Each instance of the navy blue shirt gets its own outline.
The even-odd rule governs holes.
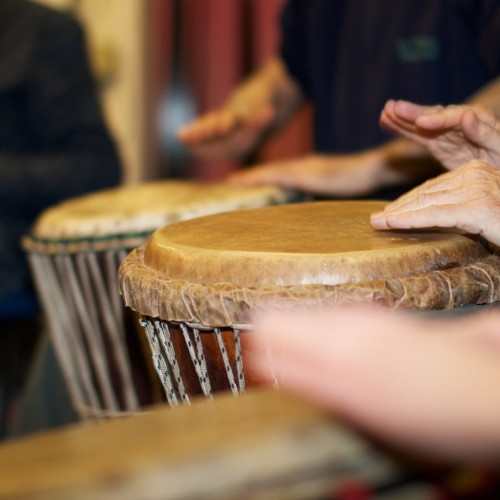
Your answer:
[[[347,153],[375,146],[387,140],[389,136],[380,129],[378,122],[383,105],[390,98],[408,100],[424,104],[448,104],[461,102],[498,75],[500,67],[500,0],[288,0],[282,15],[282,42],[281,53],[290,73],[297,81],[314,108],[316,151],[324,153]]]
[[[0,0],[0,277],[0,318],[12,311],[21,314],[14,305],[24,303],[24,294],[30,282],[26,258],[20,247],[20,239],[40,212],[47,207],[66,198],[114,185],[120,182],[121,168],[116,148],[103,120],[93,78],[88,63],[83,32],[75,20],[70,16],[24,0]]]

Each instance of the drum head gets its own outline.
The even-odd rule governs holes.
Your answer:
[[[277,285],[337,284],[384,278],[402,277],[469,262],[487,254],[486,250],[480,243],[462,235],[449,232],[384,232],[373,229],[369,223],[370,214],[383,208],[384,202],[316,202],[225,213],[164,227],[155,232],[145,249],[144,264],[169,279],[180,279],[205,285],[224,282],[243,287],[258,287]]]
[[[386,303],[392,306],[432,308],[454,307],[463,300],[484,300],[484,296],[471,299],[460,296],[463,292],[448,277],[450,270],[466,269],[490,257],[488,250],[476,239],[449,231],[378,231],[372,228],[369,221],[370,214],[383,208],[384,202],[337,201],[296,204],[225,213],[183,222],[159,229],[135,257],[130,257],[131,267],[127,266],[127,259],[122,267],[122,288],[130,305],[141,313],[173,320],[193,320],[199,315],[210,322],[240,318],[249,309],[264,301],[276,298],[289,302],[321,303],[351,300],[366,300]],[[459,285],[468,292],[479,277],[474,276]],[[149,305],[136,296],[139,288],[148,298]],[[212,318],[207,312],[207,308],[222,310]],[[414,291],[408,288],[409,280],[413,280]]]
[[[275,186],[239,187],[224,183],[208,183],[168,180],[115,188],[93,193],[65,201],[46,210],[39,216],[33,227],[30,235],[32,242],[31,246],[35,246],[35,242],[59,243],[98,242],[120,238],[136,239],[139,243],[144,240],[144,235],[149,234],[161,226],[174,222],[230,210],[260,207],[272,204],[285,202],[291,194]],[[28,250],[32,249],[29,241],[24,244]],[[135,242],[123,246],[136,246]]]

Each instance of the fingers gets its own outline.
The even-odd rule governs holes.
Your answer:
[[[449,229],[454,228],[474,234],[480,233],[482,226],[481,213],[476,210],[473,205],[473,195],[458,189],[448,189],[444,188],[440,190],[432,190],[428,191],[422,190],[415,191],[411,196],[386,207],[384,211],[380,213],[372,214],[370,221],[373,227],[377,229],[406,229],[443,228]]]
[[[386,206],[384,210],[395,210],[404,206],[409,203],[414,204],[416,200],[423,201],[427,194],[447,192],[465,190],[464,181],[462,173],[458,168],[457,170],[445,173],[426,181],[420,185],[403,194],[396,200]]]
[[[268,184],[279,184],[279,179],[280,163],[270,163],[263,165],[254,167],[244,170],[237,171],[229,175],[227,179],[230,183],[241,186],[252,186]]]
[[[335,163],[335,159],[329,156],[311,155],[307,155],[302,157],[277,161],[255,166],[249,169],[240,171],[231,175],[228,180],[233,183],[243,185],[250,185],[273,184],[288,188],[292,188],[308,192],[316,192],[321,193],[326,185],[326,192],[330,193],[325,181],[329,175],[335,175],[336,170]]]
[[[239,159],[249,153],[258,143],[261,137],[273,122],[275,116],[274,109],[270,106],[263,106],[256,112],[247,116],[240,115],[229,109],[225,109],[204,115],[191,124],[182,127],[178,132],[178,139],[195,155],[208,160],[222,161],[226,160]]]
[[[443,106],[424,106],[406,101],[400,100],[399,101],[389,100],[384,107],[383,114],[392,122],[409,129],[413,127],[418,119],[422,118],[423,116],[439,114],[443,110]]]
[[[407,137],[414,138],[415,130],[414,119],[406,119],[400,116],[395,110],[397,102],[393,100],[389,100],[385,105],[380,117],[380,124],[386,131],[398,133]]]
[[[381,126],[387,129],[422,143],[427,139],[455,131],[455,133],[463,132],[462,141],[468,140],[481,147],[495,151],[500,151],[500,124],[491,110],[479,105],[424,106],[409,102],[389,100],[384,107],[380,119]],[[425,135],[432,132],[432,135]]]
[[[199,118],[192,123],[184,126],[178,132],[178,137],[181,142],[188,145],[200,142],[214,140],[234,129],[238,124],[240,120],[234,113],[223,110],[209,113]]]
[[[442,228],[455,228],[459,229],[472,228],[468,215],[460,210],[460,207],[455,204],[432,205],[421,208],[409,208],[390,213],[385,212],[371,215],[371,223],[374,228],[379,229],[419,229],[439,227]],[[479,230],[468,232],[479,232]]]
[[[450,106],[444,107],[440,105],[430,106],[425,106],[402,100],[397,101],[388,101],[389,106],[384,109],[395,123],[406,124],[406,128],[410,128],[410,124],[419,128],[430,130],[442,130],[455,127],[460,124],[462,116],[467,107],[465,106]]]
[[[462,169],[447,173],[430,180],[403,195],[391,204],[387,205],[381,213],[372,214],[370,221],[373,227],[377,229],[404,229],[440,227],[447,228],[471,229],[473,225],[474,212],[469,209],[469,202],[475,197],[466,180],[467,175],[463,174]]]
[[[463,115],[468,108],[465,106],[456,106],[453,105],[445,107],[440,106],[424,107],[424,111],[415,117],[415,123],[417,127],[430,131],[445,131],[456,127],[460,127]]]
[[[419,117],[431,113],[435,113],[443,108],[439,106],[424,106],[404,100],[400,100],[394,103],[393,112],[398,118],[407,122],[415,123],[415,122]]]
[[[500,174],[499,170],[482,161],[474,160],[455,171],[444,174],[414,189],[386,207],[383,212],[371,215],[371,223],[374,228],[383,230],[392,229],[437,228],[454,228],[470,234],[479,234],[492,243],[496,245],[500,243],[500,189]]]
[[[250,356],[249,361],[263,371],[278,353],[280,362],[279,386],[320,404],[382,438],[416,450],[463,458],[495,451],[499,443],[491,444],[492,435],[498,442],[497,423],[500,415],[493,385],[500,384],[498,353],[468,338],[473,321],[434,321],[418,319],[414,316],[361,307],[330,311],[268,312],[255,318],[256,331],[253,340],[258,336],[260,344],[267,347],[270,356]]]
[[[265,378],[277,377],[278,383],[295,387],[300,390],[309,391],[316,385],[332,379],[335,374],[342,372],[345,361],[355,355],[363,356],[363,351],[369,357],[372,343],[370,335],[380,334],[379,342],[389,329],[382,326],[389,312],[385,310],[379,311],[374,307],[310,311],[274,311],[262,313],[254,318],[256,332],[254,338],[250,361],[252,371]],[[374,317],[378,320],[373,323]],[[322,394],[316,396],[323,398]]]

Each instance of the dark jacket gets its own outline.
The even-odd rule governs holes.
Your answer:
[[[84,36],[78,23],[70,16],[25,0],[0,0],[0,292],[0,316],[2,302],[26,289],[30,280],[25,258],[18,241],[42,210],[63,199],[114,185],[120,182],[121,168],[116,148],[104,122],[86,53]]]

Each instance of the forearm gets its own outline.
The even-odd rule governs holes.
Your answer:
[[[427,149],[423,146],[411,140],[401,137],[373,149],[372,152],[375,161],[379,166],[378,170],[380,178],[381,185],[395,183],[412,183],[419,182],[442,172],[442,168],[432,157]]]
[[[500,119],[500,76],[482,88],[474,94],[471,97],[467,102],[470,104],[479,104],[491,109],[496,117]]]

